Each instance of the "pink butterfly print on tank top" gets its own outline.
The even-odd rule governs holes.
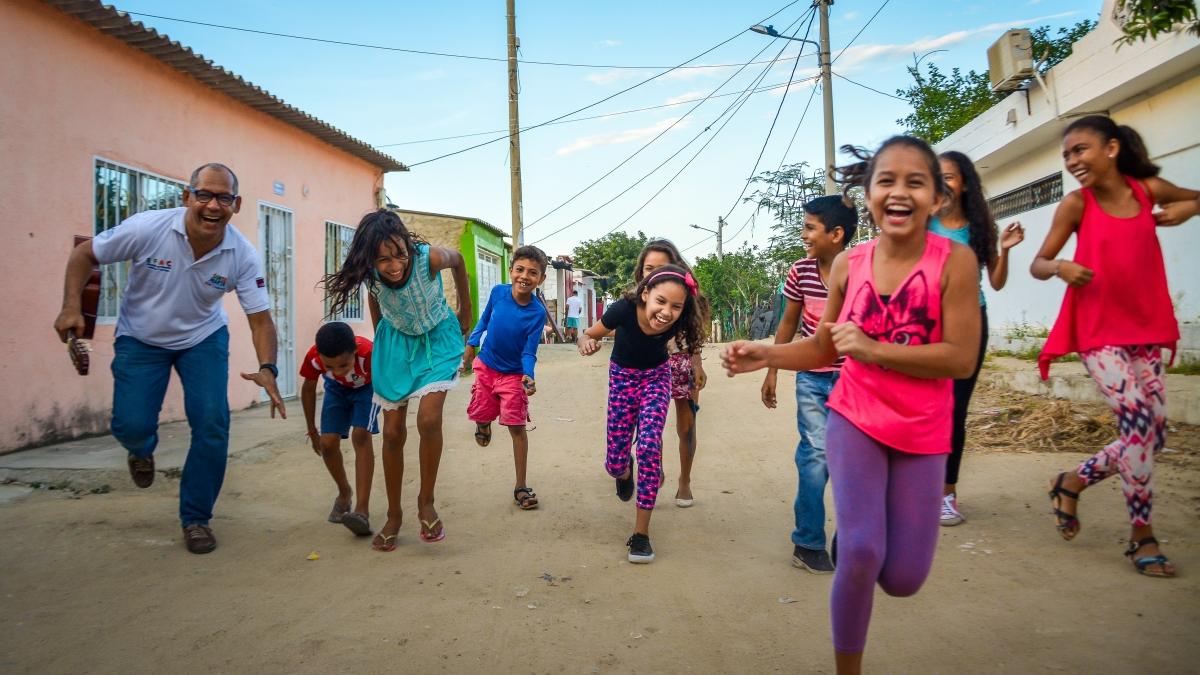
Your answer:
[[[936,321],[930,316],[928,279],[922,269],[909,277],[885,304],[878,295],[871,280],[862,284],[853,300],[847,319],[857,325],[867,336],[880,341],[901,345],[920,345],[929,344]]]

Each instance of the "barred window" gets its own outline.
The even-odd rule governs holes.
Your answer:
[[[988,200],[989,206],[994,218],[999,220],[1060,201],[1063,196],[1063,185],[1061,171],[1000,195]]]
[[[94,235],[113,228],[132,215],[144,211],[182,206],[182,191],[187,185],[183,182],[150,174],[100,159],[95,159],[94,216]],[[97,317],[103,319],[115,319],[118,315],[121,293],[126,284],[129,270],[129,261],[102,266],[102,285]]]
[[[326,221],[326,247],[325,270],[326,274],[332,274],[338,271],[344,262],[356,229],[330,221]],[[363,320],[363,306],[361,288],[358,293],[351,296],[342,312],[329,318],[333,320]],[[330,315],[331,302],[328,296],[325,300],[325,309],[326,317]]]

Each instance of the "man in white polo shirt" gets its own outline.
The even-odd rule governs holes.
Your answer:
[[[183,195],[184,207],[138,213],[74,249],[67,263],[63,305],[54,327],[64,341],[69,328],[81,334],[84,322],[80,309],[82,289],[93,265],[130,261],[129,281],[121,297],[112,368],[114,383],[111,433],[129,451],[128,464],[134,484],[145,489],[153,482],[158,419],[172,368],[178,372],[184,391],[185,412],[191,429],[191,441],[180,484],[180,516],[186,548],[194,554],[214,551],[217,542],[208,526],[226,469],[230,420],[228,400],[228,318],[222,306],[223,295],[236,290],[241,306],[247,315],[260,368],[241,376],[262,386],[271,398],[271,415],[287,416],[276,383],[277,334],[270,314],[261,263],[252,245],[228,222],[241,206],[236,177],[226,165],[211,163],[196,169]]]

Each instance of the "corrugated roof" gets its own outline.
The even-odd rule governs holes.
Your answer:
[[[408,167],[392,157],[324,122],[288,104],[259,87],[194,52],[189,48],[132,19],[124,12],[95,0],[43,0],[48,4],[86,23],[103,33],[116,38],[241,103],[276,118],[344,151],[386,171],[407,171]]]

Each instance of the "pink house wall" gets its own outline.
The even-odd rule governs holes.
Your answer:
[[[0,222],[0,250],[4,257],[4,301],[0,327],[0,452],[106,430],[111,401],[112,324],[98,326],[89,376],[77,377],[51,325],[61,305],[63,273],[73,234],[93,235],[94,160],[100,158],[185,182],[195,167],[210,160],[226,163],[237,172],[244,206],[231,223],[258,247],[258,201],[264,201],[294,212],[294,308],[297,363],[310,344],[323,313],[321,294],[315,287],[324,271],[326,219],[352,226],[375,205],[375,190],[382,185],[382,170],[269,116],[251,109],[111,37],[34,0],[6,0],[0,4]],[[237,410],[258,401],[258,389],[235,374],[258,369],[247,324],[234,293],[224,303],[230,319],[230,405]],[[174,375],[161,418],[182,418],[182,396]],[[352,325],[364,335],[371,335],[369,320]],[[275,180],[286,184],[284,196],[272,194]],[[301,415],[298,401],[290,402],[289,414]]]

